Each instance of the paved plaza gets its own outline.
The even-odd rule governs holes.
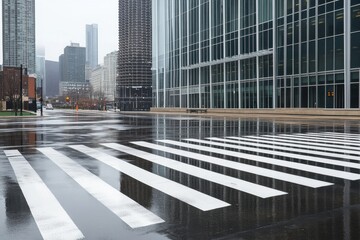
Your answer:
[[[128,114],[105,112],[81,112],[53,110],[45,112],[45,118],[0,118],[0,239],[247,239],[302,239],[351,240],[360,239],[360,122],[356,120],[334,120],[267,118],[244,118],[197,115]]]

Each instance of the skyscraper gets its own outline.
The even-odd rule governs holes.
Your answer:
[[[105,95],[108,101],[114,101],[115,90],[116,82],[116,73],[117,61],[118,53],[117,51],[107,54],[104,58],[104,67],[105,91]]]
[[[36,56],[35,37],[35,0],[4,0],[2,1],[3,37],[3,65],[7,67],[20,67],[21,64],[28,69],[28,73],[35,73]]]
[[[311,0],[293,1],[257,0],[232,0],[176,1],[153,0],[154,21],[153,38],[154,53],[153,57],[154,83],[153,93],[156,98],[153,106],[160,107],[247,109],[247,108],[359,108],[360,104],[359,84],[360,78],[360,1]]]
[[[37,79],[36,84],[37,94],[40,95],[42,89],[42,92],[43,96],[47,96],[46,89],[47,82],[46,77],[45,57],[45,48],[41,46],[38,46],[36,50],[36,71]]]
[[[104,58],[104,65],[99,65],[94,69],[92,70],[90,79],[90,83],[92,87],[93,92],[93,96],[97,99],[103,99],[103,101],[109,103],[113,103],[114,101],[115,90],[116,78],[117,56],[117,50],[108,54]]]
[[[95,68],[98,64],[98,26],[97,24],[94,24],[90,25],[86,25],[86,63],[91,69]]]
[[[45,62],[46,74],[45,72],[46,86],[46,96],[53,97],[58,96],[59,94],[60,77],[60,73],[59,62],[52,61],[46,60]]]
[[[121,110],[148,110],[151,106],[152,91],[151,88],[152,84],[151,61],[151,33],[152,29],[151,14],[151,0],[119,0],[119,48],[117,74],[117,91],[116,102]]]
[[[60,73],[61,77],[60,88],[61,96],[67,92],[72,91],[76,91],[81,88],[86,88],[87,84],[85,80],[85,67],[86,51],[84,47],[80,47],[80,45],[76,43],[72,43],[71,46],[67,46],[64,50],[64,54],[61,55],[59,59],[60,67]]]

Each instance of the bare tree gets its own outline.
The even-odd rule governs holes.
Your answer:
[[[20,91],[20,73],[19,69],[11,69],[4,72],[4,94],[7,101],[11,103],[13,111],[15,112],[16,116],[18,111],[19,110],[22,93]]]

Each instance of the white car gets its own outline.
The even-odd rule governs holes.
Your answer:
[[[46,106],[46,110],[53,110],[54,109],[52,105],[53,104],[47,104]]]

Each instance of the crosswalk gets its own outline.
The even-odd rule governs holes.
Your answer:
[[[128,159],[114,156],[104,149],[116,151],[143,161],[221,186],[261,199],[276,198],[282,196],[286,197],[289,193],[283,189],[278,189],[277,185],[267,186],[253,178],[245,179],[228,175],[224,172],[214,171],[212,167],[206,169],[200,164],[193,165],[188,161],[179,161],[178,158],[186,158],[192,161],[235,171],[313,189],[330,187],[336,183],[335,179],[342,179],[346,181],[360,181],[360,152],[357,147],[360,143],[360,135],[356,134],[324,132],[321,133],[285,134],[253,136],[227,136],[222,138],[214,137],[203,139],[190,138],[181,140],[159,139],[153,142],[145,141],[136,141],[125,144],[113,143],[98,143],[99,148],[95,148],[81,144],[68,146],[57,149],[50,147],[37,148],[44,158],[51,161],[64,173],[129,227],[133,229],[164,223],[163,217],[125,195],[88,170],[75,160],[71,158],[71,154],[79,154],[105,165],[130,177],[147,186],[201,211],[210,211],[227,207],[233,204],[168,178],[146,170],[129,162]],[[56,198],[22,153],[17,150],[3,150],[10,164],[40,232],[44,239],[81,239],[85,236],[69,216]]]
[[[4,152],[8,159],[15,173],[17,180],[31,211],[31,212],[44,239],[56,239],[60,240],[71,239],[82,239],[84,236],[66,212],[58,201],[28,162],[17,150],[8,150]]]

